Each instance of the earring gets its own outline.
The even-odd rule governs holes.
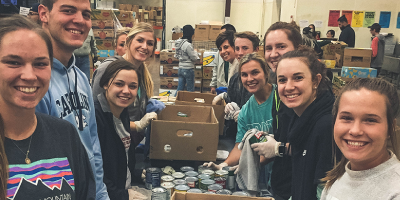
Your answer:
[[[314,88],[317,89],[317,87]]]

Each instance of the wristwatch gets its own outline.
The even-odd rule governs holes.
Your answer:
[[[279,156],[279,157],[283,157],[284,153],[285,155],[286,147],[286,143],[282,142],[281,142],[278,148]]]

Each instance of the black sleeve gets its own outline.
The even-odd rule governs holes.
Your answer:
[[[324,115],[316,124],[313,131],[318,131],[317,154],[318,158],[315,172],[314,181],[315,184],[319,184],[321,179],[325,177],[327,172],[331,170],[333,167],[333,156],[332,152],[333,144],[333,137],[332,116],[330,115]]]

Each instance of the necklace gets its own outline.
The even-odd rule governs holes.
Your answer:
[[[21,150],[16,143],[12,140],[12,141],[14,144],[22,153],[26,155],[26,156],[25,160],[26,164],[30,164],[31,162],[31,161],[28,157],[30,149],[32,138],[33,133],[30,137],[30,140],[28,149],[26,154],[24,153],[25,152]]]

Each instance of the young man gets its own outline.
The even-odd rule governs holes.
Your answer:
[[[377,76],[378,76],[382,67],[384,55],[385,43],[385,38],[383,35],[379,34],[381,29],[381,26],[377,23],[372,24],[374,25],[367,27],[370,28],[370,32],[372,35],[372,41],[371,45],[372,51],[372,55],[371,68],[373,68],[377,69]]]
[[[87,36],[91,27],[91,16],[90,1],[86,0],[44,0],[39,7],[39,15],[42,22],[43,29],[47,31],[51,38],[53,46],[54,59],[49,90],[41,101],[36,107],[35,111],[55,116],[68,121],[76,127],[87,152],[96,183],[96,199],[107,200],[109,199],[105,184],[103,182],[103,165],[101,152],[97,130],[92,92],[87,78],[83,72],[75,65],[76,61],[73,52],[77,48],[81,47]]]
[[[221,33],[220,33],[216,40],[216,45],[219,50],[219,54],[223,60],[219,59],[218,64],[214,67],[213,72],[212,80],[210,84],[211,88],[211,91],[214,95],[216,92],[215,88],[222,87],[228,87],[228,81],[232,75],[238,71],[238,62],[235,58],[234,41],[234,31],[226,31]]]
[[[220,33],[224,32],[228,30],[228,31],[232,31],[236,33],[236,31],[235,27],[231,24],[226,24],[222,26],[221,29]]]
[[[339,37],[339,41],[342,41],[349,45],[347,46],[349,47],[354,47],[355,45],[355,33],[353,29],[352,29],[348,23],[348,21],[344,14],[343,16],[342,15],[338,20],[338,25],[342,32],[341,33]]]

